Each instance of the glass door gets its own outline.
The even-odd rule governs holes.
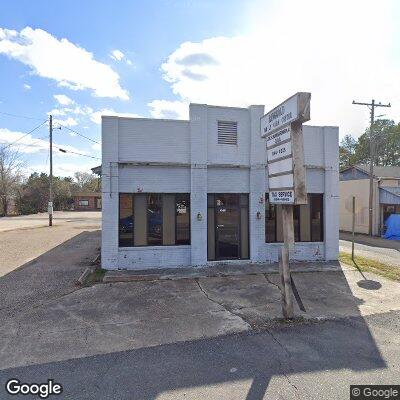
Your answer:
[[[217,194],[215,197],[216,203],[215,208],[216,216],[215,214],[216,230],[216,259],[234,259],[240,257],[239,251],[240,237],[240,218],[239,195],[235,194]]]

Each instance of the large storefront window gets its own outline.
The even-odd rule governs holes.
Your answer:
[[[190,194],[178,194],[140,193],[136,194],[126,193],[120,193],[119,222],[119,247],[145,246],[178,245],[190,244]]]
[[[304,205],[295,206],[293,214],[294,224],[294,234],[296,242],[323,242],[323,194],[308,194],[308,204]],[[265,241],[268,243],[283,242],[282,220],[281,207],[274,204],[270,204],[268,200],[268,194],[266,194],[265,211]]]

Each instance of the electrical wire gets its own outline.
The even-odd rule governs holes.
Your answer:
[[[4,112],[0,111],[0,115],[1,114],[14,117],[27,119],[36,120],[42,120],[42,118],[38,118],[26,116],[15,114]]]
[[[58,148],[60,152],[66,153],[70,153],[86,157],[94,159],[100,160],[100,158],[88,155],[81,153],[76,152],[69,150],[64,149],[58,146],[53,144],[54,147]]]
[[[16,143],[20,140],[32,133],[36,130],[48,122],[47,121],[46,119],[44,122],[31,130],[13,142],[8,144],[8,145],[3,148],[4,149],[5,149],[15,144]]]
[[[80,136],[97,144],[101,144],[99,142],[84,135],[69,127],[64,125],[59,122],[55,122],[62,127],[67,129],[72,132],[73,132],[79,136]]]

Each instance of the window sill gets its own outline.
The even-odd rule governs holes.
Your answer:
[[[308,241],[310,242],[295,242],[294,245],[308,245],[310,244],[323,245],[326,243],[324,242],[314,242]],[[284,242],[267,242],[264,244],[269,245],[276,246],[280,246],[284,244]]]
[[[122,247],[118,247],[119,252],[120,251],[137,251],[158,250],[179,249],[190,249],[192,245],[165,245],[161,246],[142,246]]]

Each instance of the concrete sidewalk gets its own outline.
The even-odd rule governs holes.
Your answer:
[[[3,312],[3,323],[0,329],[0,365],[5,368],[53,362],[185,341],[243,332],[269,330],[281,325],[281,297],[278,274],[261,273],[250,275],[132,282],[100,284],[49,298],[37,304],[33,301],[31,305],[26,304],[10,317]],[[360,318],[367,315],[389,312],[400,309],[400,284],[366,273],[364,278],[357,270],[294,273],[294,279],[308,313],[301,313],[296,306],[296,315],[302,318],[299,322],[353,317]]]
[[[280,264],[276,263],[260,264],[219,263],[217,264],[203,267],[157,268],[138,270],[109,270],[106,273],[102,282],[107,283],[145,281],[162,280],[193,279],[198,278],[222,277],[263,274],[270,273],[278,273]],[[344,269],[354,269],[353,267],[343,266],[337,261],[329,262],[291,262],[291,272],[314,272],[341,271]]]

